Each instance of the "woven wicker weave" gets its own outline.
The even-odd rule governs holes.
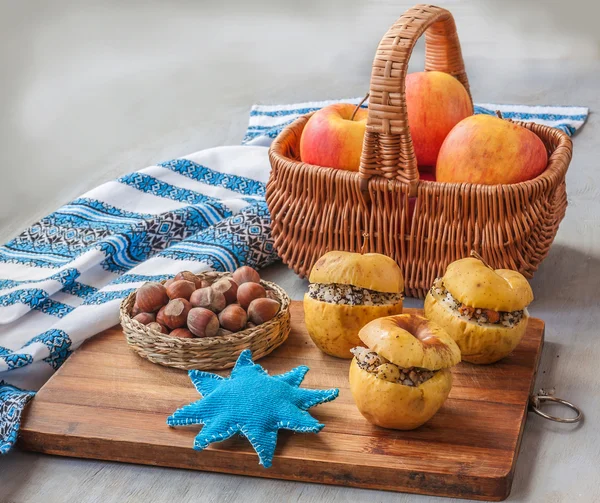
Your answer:
[[[279,301],[281,305],[280,311],[273,319],[258,326],[232,334],[208,338],[195,338],[191,339],[171,337],[148,328],[130,317],[137,292],[132,292],[122,303],[120,309],[120,320],[127,342],[136,353],[154,363],[182,369],[219,370],[233,367],[240,353],[249,348],[255,361],[270,353],[287,339],[290,331],[290,299],[284,290],[274,283],[261,281],[268,294]],[[230,273],[209,272],[197,275],[212,282],[222,277],[231,277]]]
[[[407,119],[404,83],[409,59],[416,40],[424,33],[426,38],[426,70],[444,71],[454,76],[469,89],[454,20],[448,11],[431,5],[417,5],[405,13],[384,36],[376,53],[371,78],[367,125],[359,173],[307,165],[299,161],[299,143],[303,128],[311,114],[303,116],[282,131],[271,147],[269,153],[272,169],[266,196],[272,219],[272,230],[278,255],[301,277],[305,277],[318,258],[329,250],[383,253],[395,259],[403,271],[407,296],[424,297],[436,276],[442,275],[447,264],[477,250],[491,266],[515,269],[530,278],[547,253],[566,210],[565,176],[572,154],[572,144],[567,135],[556,129],[534,124],[517,123],[529,129],[542,139],[549,152],[548,168],[534,180],[510,185],[455,184],[420,181]],[[414,202],[416,208],[410,217],[409,204]]]

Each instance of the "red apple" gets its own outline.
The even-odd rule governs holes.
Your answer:
[[[419,168],[419,179],[422,181],[436,181],[435,167],[427,167],[423,168]]]
[[[528,129],[508,121],[490,115],[477,115],[466,118],[454,127],[445,140],[440,151],[436,168],[437,182],[473,183],[490,185],[518,183],[535,178],[545,170],[548,162],[547,150],[540,138]]]
[[[413,73],[406,75],[406,97],[409,126],[418,166],[435,166],[439,151],[444,140],[453,127],[463,119],[473,114],[473,107],[467,91],[463,85],[454,77],[444,72],[431,71]]]
[[[360,160],[367,119],[367,110],[362,108],[357,111],[353,119],[350,119],[357,105],[338,103],[326,107],[314,113],[306,124],[302,133],[300,144],[300,157],[303,162],[320,166],[356,171],[359,169]]]

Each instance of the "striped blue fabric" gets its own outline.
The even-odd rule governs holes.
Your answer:
[[[268,144],[280,133],[283,128],[302,115],[313,112],[327,105],[340,102],[358,104],[363,98],[354,98],[331,101],[308,102],[291,105],[256,105],[251,108],[249,124],[243,143],[249,145],[263,145]],[[534,122],[551,126],[559,129],[572,136],[578,129],[582,127],[588,115],[588,109],[584,107],[566,106],[534,106],[481,103],[473,105],[475,114],[483,114],[496,115],[497,109],[507,118],[528,122]],[[368,105],[368,100],[361,106],[365,109]]]
[[[266,149],[283,127],[302,115],[332,103],[326,101],[283,105],[257,105],[252,108],[243,145],[209,149],[125,175],[92,190],[38,221],[0,248],[0,407],[0,452],[7,452],[16,439],[21,411],[35,391],[45,381],[84,340],[118,323],[118,309],[121,300],[144,282],[165,279],[184,269],[199,272],[207,270],[233,270],[244,263],[260,269],[276,259],[270,228],[270,219],[264,198],[270,168]],[[588,111],[580,107],[535,107],[511,105],[478,104],[475,113],[493,113],[499,109],[507,117],[551,125],[572,134],[585,123]],[[359,99],[341,100],[358,104]]]

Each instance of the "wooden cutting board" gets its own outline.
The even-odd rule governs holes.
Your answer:
[[[531,318],[525,337],[511,356],[492,366],[478,366],[462,363],[453,370],[454,384],[448,400],[430,423],[408,433],[374,427],[362,417],[354,405],[347,379],[349,362],[324,355],[312,344],[304,326],[302,302],[294,302],[291,307],[292,331],[287,342],[259,363],[272,373],[282,373],[302,363],[311,367],[302,386],[313,388],[339,387],[341,393],[335,401],[315,407],[309,412],[327,426],[318,434],[295,434],[281,430],[272,468],[266,469],[258,464],[258,458],[245,439],[237,438],[216,444],[199,453],[191,448],[199,427],[171,429],[166,424],[166,418],[177,408],[199,398],[185,372],[152,364],[129,350],[119,326],[112,328],[90,340],[74,353],[39,392],[29,406],[20,433],[20,446],[26,449],[52,454],[349,486],[476,499],[503,500],[509,494],[527,412],[528,397],[533,387],[544,335],[544,322]]]

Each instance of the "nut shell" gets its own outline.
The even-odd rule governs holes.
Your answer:
[[[162,284],[155,282],[147,282],[138,289],[136,296],[136,301],[142,312],[155,312],[168,303],[169,299],[165,288]]]
[[[156,321],[156,315],[153,313],[139,313],[133,317],[133,319],[145,325],[149,325],[148,324]]]
[[[246,325],[248,317],[246,311],[239,305],[235,304],[231,304],[224,309],[219,315],[218,317],[221,327],[232,332],[237,332],[244,329]]]
[[[265,298],[260,298],[252,301],[248,308],[248,317],[250,321],[256,325],[259,325],[270,320],[278,313],[281,306],[276,300]]]
[[[225,296],[221,293],[209,287],[206,287],[195,290],[190,297],[190,302],[193,307],[200,307],[208,309],[216,313],[220,312],[226,307],[227,303]]]
[[[187,321],[188,329],[197,337],[214,337],[219,329],[219,321],[215,313],[207,309],[200,307],[194,307],[189,311]]]
[[[133,317],[137,316],[138,314],[142,313],[142,311],[139,307],[136,300],[134,303],[130,316]]]
[[[177,328],[170,332],[169,335],[173,337],[186,338],[192,338],[194,337],[192,333],[186,328]]]
[[[168,328],[165,326],[157,322],[152,322],[145,326],[149,327],[148,328],[156,331],[163,334],[168,334],[169,332]]]
[[[238,287],[244,284],[249,282],[256,283],[260,283],[260,275],[256,270],[249,266],[243,266],[235,270],[232,276],[233,280],[237,283]]]
[[[187,321],[188,314],[192,306],[185,298],[172,299],[168,304],[159,310],[156,317],[157,321],[171,329],[174,329],[184,327]]]
[[[223,278],[212,284],[211,288],[218,292],[222,293],[225,297],[227,304],[231,304],[236,302],[237,298],[237,294],[238,286],[236,282],[231,279],[227,278]]]
[[[187,280],[176,280],[166,287],[166,292],[170,299],[185,298],[183,299],[189,300],[191,295],[196,289],[195,283],[191,281]]]
[[[190,281],[194,283],[196,288],[201,288],[206,285],[201,284],[203,280],[202,280],[195,274],[189,271],[180,271],[174,278],[175,281],[180,280],[185,280]]]
[[[261,285],[257,283],[251,282],[247,282],[239,285],[237,293],[237,299],[239,303],[242,308],[247,310],[251,302],[256,299],[261,298],[266,298],[267,294],[265,288]]]

